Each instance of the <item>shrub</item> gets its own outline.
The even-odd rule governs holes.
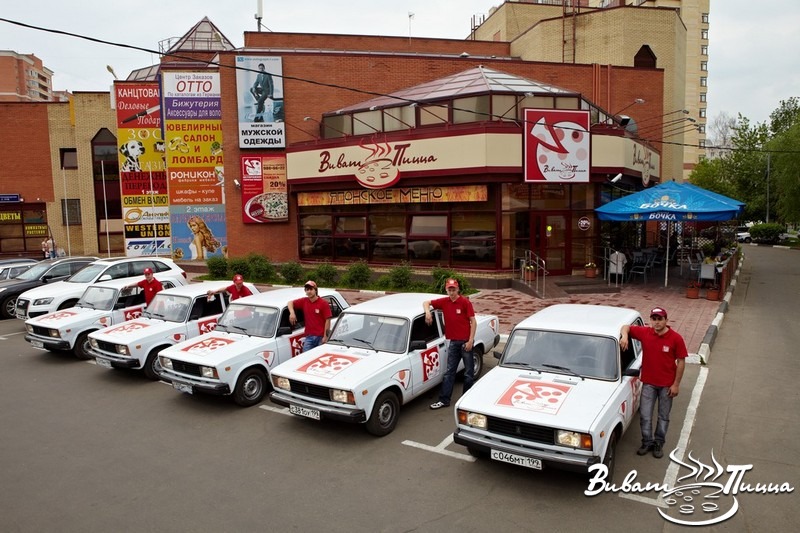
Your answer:
[[[412,283],[412,276],[413,270],[407,263],[403,262],[401,265],[393,268],[388,272],[388,288],[396,290],[408,290]]]
[[[767,243],[778,243],[781,234],[785,231],[783,226],[779,224],[770,223],[768,224],[756,224],[750,227],[749,231],[753,241]]]
[[[279,271],[285,282],[290,285],[298,285],[301,281],[304,275],[304,271],[301,264],[295,261],[281,264]]]
[[[372,270],[364,260],[352,263],[349,267],[343,279],[345,284],[353,288],[363,288],[368,286],[372,277]]]
[[[250,281],[251,275],[250,266],[246,258],[234,258],[228,260],[228,264],[227,277],[232,278],[236,274],[241,274],[246,280]]]
[[[454,271],[443,267],[435,267],[432,272],[433,281],[432,284],[432,292],[443,294],[446,293],[445,286],[447,279],[451,278],[456,279],[459,283],[460,291],[462,294],[466,294],[473,291],[472,290],[468,281]]]
[[[314,275],[310,276],[318,283],[316,284],[327,287],[334,287],[339,275],[338,271],[335,266],[334,266],[329,263],[323,263],[316,268]]]
[[[228,272],[228,261],[225,257],[219,256],[213,256],[208,258],[206,262],[208,268],[210,279],[226,279]]]
[[[247,260],[253,280],[258,282],[267,283],[273,281],[276,276],[276,268],[268,258],[255,253],[252,253],[247,256]]]

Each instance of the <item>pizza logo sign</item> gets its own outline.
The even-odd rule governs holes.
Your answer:
[[[425,351],[421,352],[423,375],[423,382],[427,382],[429,380],[438,376],[441,372],[439,353],[437,348],[434,347]]]
[[[571,390],[571,386],[521,379],[517,379],[503,394],[497,401],[497,405],[505,406],[548,414],[557,414]]]
[[[291,357],[295,357],[303,352],[303,340],[306,334],[300,334],[295,336],[290,337]]]
[[[126,322],[117,327],[111,329],[105,332],[108,334],[115,335],[123,335],[139,330],[149,327],[149,324],[137,322]]]
[[[210,353],[217,349],[222,348],[234,342],[233,340],[223,338],[211,337],[199,341],[181,349],[181,351],[187,352],[196,355],[202,356]]]
[[[525,109],[524,147],[525,173],[525,182],[589,182],[590,145],[589,122],[589,111],[582,111]]]
[[[214,330],[216,326],[217,322],[217,318],[211,318],[203,321],[198,321],[198,329],[200,334],[208,333]]]
[[[125,321],[130,320],[140,318],[143,310],[144,306],[140,306],[136,307],[129,308],[124,310],[124,314],[123,317]]]
[[[400,383],[405,390],[408,390],[410,383],[411,372],[407,369],[405,369],[397,372],[393,377],[394,380]]]
[[[51,321],[56,321],[64,319],[69,318],[76,315],[77,313],[69,311],[60,311],[55,313],[50,314],[42,318],[42,320]]]
[[[352,356],[329,354],[325,354],[316,358],[310,362],[298,368],[298,372],[301,372],[325,378],[330,378],[334,377],[360,359]]]

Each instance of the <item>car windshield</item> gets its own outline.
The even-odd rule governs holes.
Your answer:
[[[99,276],[107,267],[106,265],[97,265],[89,264],[65,280],[65,281],[79,283],[90,283],[96,280]]]
[[[274,336],[278,319],[280,312],[277,308],[264,306],[257,306],[232,303],[218,320],[216,328],[233,333],[240,333],[260,337],[269,338]]]
[[[47,263],[41,264],[41,263],[33,266],[27,270],[17,275],[15,279],[30,281],[39,279],[46,272],[52,267],[52,263]]]
[[[409,323],[407,319],[345,312],[338,318],[329,342],[349,346],[364,347],[375,350],[399,353],[407,352],[409,333]]]
[[[159,293],[153,299],[142,314],[146,317],[155,318],[175,322],[184,322],[186,318],[192,300],[188,297]]]
[[[116,299],[118,289],[106,287],[89,286],[81,297],[77,304],[78,306],[101,310],[111,310]]]
[[[532,368],[540,371],[574,373],[584,377],[603,379],[618,379],[618,369],[617,344],[614,338],[583,334],[519,329],[514,331],[506,346],[500,365],[515,368]]]

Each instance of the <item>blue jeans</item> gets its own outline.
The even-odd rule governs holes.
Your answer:
[[[462,341],[450,340],[447,352],[447,367],[441,387],[439,401],[446,405],[450,405],[453,387],[459,362],[463,359],[465,368],[463,392],[466,393],[473,384],[474,380],[474,356],[472,350],[466,351],[464,348],[466,341]]]
[[[303,342],[303,352],[308,351],[320,345],[323,337],[321,336],[309,336],[304,337]]]
[[[669,395],[669,387],[658,387],[643,383],[640,402],[640,422],[643,445],[650,445],[657,443],[663,446],[669,424],[669,416],[672,405],[672,399]],[[653,414],[656,401],[658,399],[657,422],[655,430],[655,435],[653,435]]]

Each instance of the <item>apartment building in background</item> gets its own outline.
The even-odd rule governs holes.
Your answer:
[[[53,71],[45,67],[40,59],[32,54],[21,54],[8,50],[0,50],[0,102],[45,102],[53,100],[52,87],[52,79]]]
[[[664,100],[662,117],[637,122],[640,108],[632,100],[630,106],[621,110],[609,109],[611,113],[624,112],[633,119],[629,130],[651,143],[662,155],[662,175],[665,180],[685,181],[705,151],[707,111],[707,88],[709,61],[709,24],[710,0],[506,0],[483,17],[473,20],[471,39],[509,42],[512,56],[528,61],[544,61],[595,65],[599,77],[608,76],[615,68],[632,67],[664,68]],[[600,105],[612,101],[614,94],[588,95]]]

